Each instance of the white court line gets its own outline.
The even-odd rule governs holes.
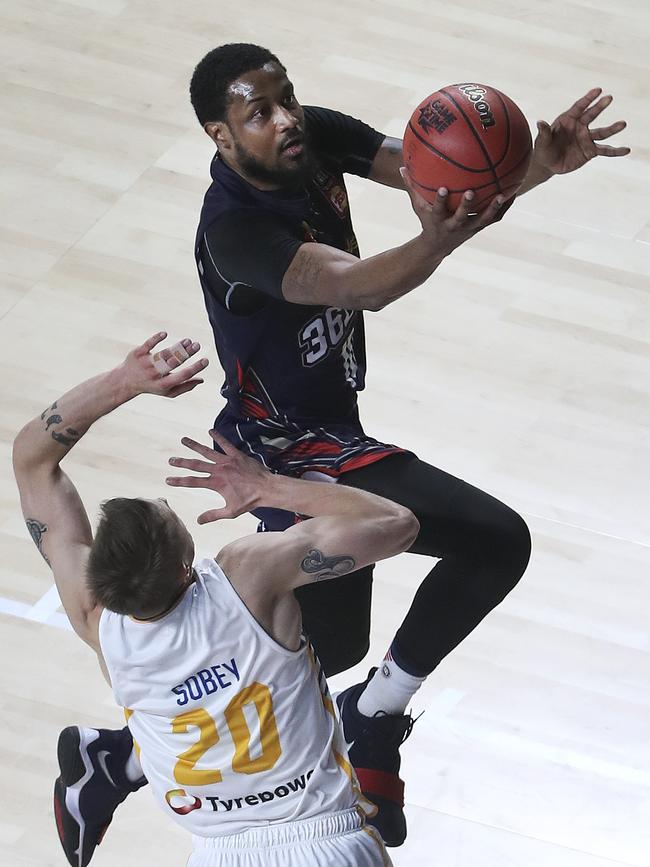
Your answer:
[[[27,619],[27,613],[30,608],[27,604],[3,597],[0,597],[0,612],[25,619]]]
[[[56,586],[53,585],[29,610],[26,618],[39,622],[47,622],[54,613],[56,613],[61,606],[61,601]]]
[[[605,537],[626,543],[640,546],[650,548],[650,542],[646,542],[638,540],[620,536],[580,525],[528,511],[522,510],[520,512],[528,517],[543,521],[554,523],[563,526],[582,531],[587,533]]]
[[[453,719],[450,715],[468,694],[460,689],[446,688],[438,693],[428,705],[421,724],[442,734],[451,735],[455,740],[459,737],[488,746],[496,753],[506,753],[510,756],[519,756],[526,759],[534,758],[547,762],[567,766],[573,769],[621,781],[650,787],[650,773],[614,762],[600,759],[569,749],[550,745],[521,736]],[[73,631],[66,615],[55,610],[54,605],[56,588],[52,588],[33,606],[0,596],[0,613],[46,624],[67,631]]]
[[[26,604],[15,600],[4,597],[0,597],[0,614],[5,614],[36,622],[42,622],[60,629],[72,631],[72,628],[68,619],[64,613],[57,612],[56,609],[52,610],[51,591],[47,592],[44,597],[32,606]],[[49,613],[45,618],[42,614],[47,606],[49,609]],[[39,607],[41,602],[47,598],[48,602]]]
[[[426,713],[430,714],[431,721],[435,726],[435,721],[450,715],[460,702],[466,697],[467,693],[458,689],[450,688],[445,688],[438,693],[425,709]]]
[[[561,225],[564,225],[580,229],[594,234],[603,235],[628,241],[635,239],[627,235],[612,232],[593,226],[585,225],[574,221],[564,220],[554,217],[554,221]],[[520,207],[518,213],[535,218],[540,218],[539,212],[526,210]]]
[[[577,771],[589,773],[613,780],[650,787],[650,772],[613,761],[599,758],[568,748],[548,744],[529,738],[522,734],[515,734],[495,728],[491,728],[489,722],[482,724],[453,719],[450,714],[467,693],[454,689],[443,689],[426,709],[431,712],[424,715],[420,724],[457,744],[461,742],[487,746],[494,755],[506,755],[509,759],[537,760],[546,763],[564,766]]]

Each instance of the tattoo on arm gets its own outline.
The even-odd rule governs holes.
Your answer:
[[[57,430],[51,430],[51,435],[54,440],[65,447],[70,447],[75,444],[81,435],[78,431],[70,427],[66,427],[64,433]],[[49,408],[45,409],[41,415],[41,419],[46,421],[45,431],[47,432],[52,425],[59,425],[63,423],[63,417],[57,412],[53,412],[57,407],[57,400]]]
[[[45,419],[46,415],[57,408],[57,401],[55,401],[51,406],[45,409],[42,413],[40,417],[43,421]]]
[[[46,525],[36,519],[28,518],[26,520],[26,524],[31,537],[39,551],[48,565],[51,566],[50,561],[43,551],[42,547],[43,539],[43,535],[48,529]]]
[[[48,417],[46,422],[46,426],[45,430],[47,431],[52,424],[58,424],[62,422],[62,417],[57,414],[53,414]]]
[[[67,427],[64,434],[57,431],[52,431],[51,435],[53,439],[62,445],[66,446],[73,446],[80,436],[79,432],[72,428]]]
[[[348,555],[334,556],[324,556],[320,550],[316,549],[311,549],[301,563],[301,568],[303,572],[310,574],[314,574],[314,580],[319,581],[332,578],[337,577],[353,570],[355,565],[355,559]]]
[[[298,260],[292,263],[291,270],[289,277],[290,288],[293,288],[306,297],[312,294],[313,290],[320,278],[323,268],[323,263],[316,255],[312,255],[311,248],[315,245],[309,244],[304,244],[300,251]]]

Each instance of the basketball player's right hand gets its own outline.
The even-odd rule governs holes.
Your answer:
[[[431,242],[433,252],[441,252],[444,256],[448,254],[483,228],[501,220],[514,201],[514,197],[505,202],[502,195],[497,195],[481,214],[472,214],[473,191],[466,191],[456,211],[452,212],[447,206],[448,192],[444,187],[439,188],[433,204],[428,203],[414,187],[406,168],[402,167],[400,171],[410,197],[413,209],[421,223],[423,236]]]
[[[132,397],[147,393],[173,398],[192,390],[205,380],[197,376],[209,363],[207,358],[189,361],[201,348],[199,343],[189,338],[184,338],[171,346],[152,352],[156,347],[167,338],[167,333],[163,331],[153,335],[142,344],[131,350],[117,370],[121,382],[128,397]]]
[[[209,433],[221,451],[216,450],[186,437],[180,439],[183,445],[202,456],[202,460],[193,458],[171,457],[168,462],[172,467],[186,469],[203,475],[167,477],[166,484],[176,487],[199,487],[213,490],[220,494],[225,501],[225,507],[208,510],[197,517],[197,523],[202,524],[225,518],[234,518],[257,507],[265,485],[272,476],[259,462],[245,455],[215,431]]]

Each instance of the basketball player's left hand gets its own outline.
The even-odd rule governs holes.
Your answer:
[[[592,128],[590,124],[611,104],[613,97],[609,95],[601,96],[602,88],[593,88],[567,110],[556,118],[551,125],[544,121],[537,121],[538,134],[534,146],[532,165],[550,175],[567,173],[580,168],[596,156],[616,157],[630,154],[630,148],[605,145],[598,143],[622,131],[626,126],[626,121],[618,121],[605,127]]]
[[[152,350],[167,337],[167,332],[158,332],[130,352],[120,367],[120,371],[125,387],[132,396],[144,393],[156,394],[167,397],[176,397],[191,390],[204,381],[196,375],[208,365],[208,358],[202,358],[189,364],[185,363],[200,350],[200,344],[187,337],[173,345],[162,349],[152,354]]]
[[[167,477],[166,482],[171,486],[207,488],[217,492],[225,499],[225,507],[210,510],[199,515],[197,521],[201,524],[225,518],[234,518],[259,506],[265,486],[274,476],[257,461],[243,454],[215,431],[209,431],[220,452],[185,436],[181,441],[182,444],[203,457],[203,461],[192,458],[173,457],[169,459],[170,465],[205,475],[197,476]]]

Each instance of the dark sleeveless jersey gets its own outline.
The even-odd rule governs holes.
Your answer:
[[[384,136],[357,120],[323,108],[305,107],[305,134],[318,166],[312,182],[298,192],[257,190],[215,156],[211,165],[212,183],[204,199],[196,241],[196,258],[205,302],[225,376],[222,393],[228,403],[214,424],[226,437],[277,471],[302,476],[308,469],[334,476],[401,450],[367,437],[359,423],[356,394],[364,388],[366,365],[363,312],[322,306],[297,305],[284,300],[281,289],[283,276],[302,243],[324,243],[358,256],[358,247],[351,220],[343,172],[366,176]]]

